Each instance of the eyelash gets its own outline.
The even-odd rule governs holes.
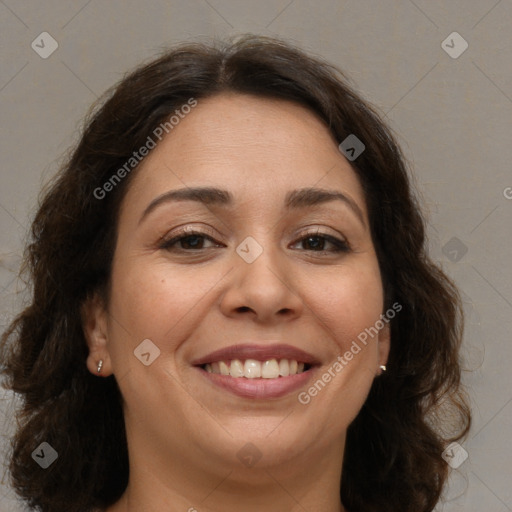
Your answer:
[[[317,238],[332,244],[336,248],[329,250],[317,250],[311,249],[308,251],[321,254],[330,253],[346,253],[350,251],[350,247],[348,242],[326,234],[319,231],[304,233],[301,238],[294,242],[294,245],[310,238]],[[201,231],[189,230],[185,230],[170,239],[162,241],[158,248],[170,251],[175,250],[174,246],[181,241],[191,237],[198,237],[206,239],[218,245],[219,245],[212,237]],[[180,250],[186,252],[193,252],[206,250],[207,248],[193,249],[189,250],[181,248]]]

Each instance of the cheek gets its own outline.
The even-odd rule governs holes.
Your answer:
[[[380,317],[383,307],[383,293],[380,275],[377,262],[371,258],[367,258],[371,260],[364,264],[350,265],[343,266],[328,274],[318,274],[313,282],[308,283],[307,302],[320,321],[319,324],[324,326],[335,340],[340,353],[344,352],[357,337],[367,328],[374,325]]]
[[[150,258],[145,261],[134,258],[130,260],[120,261],[114,266],[113,280],[116,284],[112,294],[111,308],[114,328],[123,332],[119,333],[126,339],[127,332],[134,343],[139,343],[146,338],[153,340],[162,350],[171,348],[172,339],[180,340],[179,333],[188,325],[187,319],[194,317],[207,299],[207,295],[217,281],[207,272],[183,268],[177,269],[165,262],[151,262]]]
[[[376,259],[369,258],[339,268],[327,278],[317,277],[317,288],[310,288],[311,292],[308,300],[318,319],[318,325],[323,326],[329,339],[333,340],[333,359],[321,369],[317,379],[302,397],[302,403],[308,402],[315,414],[320,418],[326,410],[330,412],[325,419],[325,426],[333,435],[348,427],[360,410],[368,394],[374,378],[378,359],[377,344],[378,336],[367,337],[364,343],[359,340],[364,338],[365,330],[375,325],[383,311],[383,293],[380,274]]]

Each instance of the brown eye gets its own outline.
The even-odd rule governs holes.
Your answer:
[[[348,252],[350,249],[347,242],[326,234],[321,234],[315,233],[306,235],[296,242],[297,245],[299,242],[304,250],[315,252]],[[325,248],[331,246],[333,248]]]
[[[163,241],[159,248],[167,250],[177,250],[190,251],[206,249],[213,247],[219,247],[220,245],[211,237],[199,232],[189,232],[185,235],[181,234],[174,237],[169,240]],[[214,244],[210,247],[205,247],[206,240]]]
[[[302,239],[303,247],[308,250],[324,250],[325,243],[326,241],[324,237],[314,236],[309,236],[307,237]],[[305,245],[307,245],[310,247],[305,247]]]
[[[178,240],[181,248],[186,249],[202,249],[204,244],[205,238],[204,236],[196,235],[189,235]]]

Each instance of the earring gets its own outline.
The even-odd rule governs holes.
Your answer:
[[[99,360],[97,368],[97,372],[100,373],[103,365],[103,360]]]
[[[383,371],[386,371],[386,366],[384,365],[380,365],[380,369]]]

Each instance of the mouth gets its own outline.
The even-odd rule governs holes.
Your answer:
[[[236,359],[225,361],[222,360],[204,364],[200,367],[208,373],[229,376],[235,378],[258,379],[273,379],[286,377],[303,373],[311,368],[311,364],[293,359],[277,359],[273,358],[264,361],[260,361],[255,359],[246,359],[244,360]]]
[[[278,398],[289,394],[305,385],[312,375],[315,367],[319,366],[319,361],[310,354],[289,345],[237,345],[216,351],[193,362],[194,366],[199,370],[202,376],[222,390],[228,391],[244,398],[261,399]]]

